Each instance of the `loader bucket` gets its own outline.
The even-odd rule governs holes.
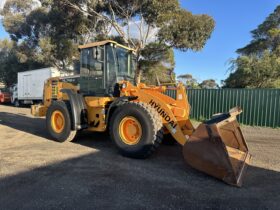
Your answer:
[[[251,157],[248,151],[248,148],[245,140],[243,136],[239,125],[235,117],[243,111],[237,107],[232,109],[227,113],[215,115],[209,120],[199,125],[193,134],[184,146],[183,151],[184,158],[189,165],[198,170],[222,180],[229,184],[241,187],[244,173]]]

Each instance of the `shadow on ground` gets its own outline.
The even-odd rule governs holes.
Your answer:
[[[182,164],[172,164],[166,159],[160,158],[156,161],[131,160],[115,155],[111,155],[110,152],[102,151],[98,152],[50,165],[2,179],[0,179],[0,209],[225,209],[229,208],[234,209],[279,209],[279,193],[280,173],[255,167],[250,167],[247,179],[244,187],[240,188],[232,187],[224,184],[212,178],[199,173],[187,168],[183,168]]]
[[[93,148],[92,153],[52,164],[0,179],[0,209],[230,209],[279,209],[280,172],[250,166],[242,189],[227,185],[222,182],[192,169],[184,164],[180,146],[161,146],[156,154],[146,160],[138,160],[125,158],[119,155],[106,134],[85,132],[79,135],[79,139],[73,143]],[[41,137],[47,138],[44,119],[38,118],[31,118],[27,116],[0,112],[0,124]]]
[[[0,112],[0,125],[8,126],[8,127],[21,131],[34,135],[49,139],[50,139],[50,137],[47,133],[45,127],[45,119],[43,118],[32,118],[28,116],[25,114],[19,113],[17,114],[5,112]]]

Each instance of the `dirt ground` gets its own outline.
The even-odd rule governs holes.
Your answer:
[[[74,143],[58,143],[50,140],[45,128],[44,118],[32,118],[29,108],[16,108],[0,105],[0,209],[120,209],[280,209],[280,129],[242,127],[246,139],[249,145],[253,158],[245,178],[243,188],[238,188],[227,185],[220,181],[196,171],[185,165],[182,156],[180,146],[161,146],[157,152],[150,158],[145,160],[138,160],[126,158],[119,155],[109,138],[107,134],[82,133]]]

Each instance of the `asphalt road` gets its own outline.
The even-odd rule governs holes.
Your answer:
[[[280,129],[243,127],[243,131],[249,145],[253,158],[244,181],[243,188],[238,188],[227,185],[220,181],[196,171],[184,164],[180,145],[172,146],[161,145],[159,149],[151,158],[144,160],[131,159],[120,156],[114,147],[107,134],[82,133],[74,143],[58,143],[50,140],[45,128],[44,118],[34,118],[29,114],[30,110],[26,108],[16,108],[0,105],[0,209],[128,209],[274,209],[280,209]]]

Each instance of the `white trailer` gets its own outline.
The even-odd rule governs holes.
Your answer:
[[[44,82],[51,77],[58,77],[60,76],[60,72],[55,68],[49,67],[51,68],[46,68],[27,71],[18,73],[18,82],[16,86],[15,85],[12,98],[12,102],[15,106],[19,106],[22,104],[30,104],[39,103],[43,100],[43,96]]]

